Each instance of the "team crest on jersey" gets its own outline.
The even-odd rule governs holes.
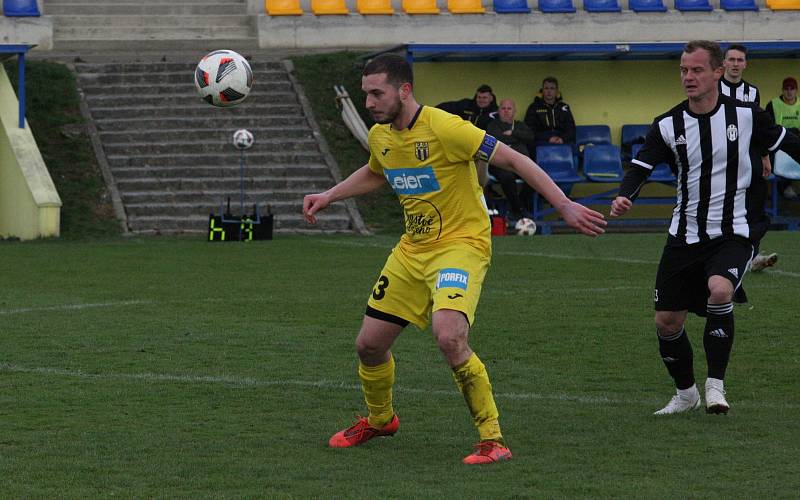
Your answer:
[[[738,136],[738,130],[736,126],[737,125],[732,124],[727,127],[727,137],[730,142],[733,142],[737,140]]]
[[[415,155],[418,160],[424,161],[428,159],[430,154],[429,149],[429,142],[415,142]]]

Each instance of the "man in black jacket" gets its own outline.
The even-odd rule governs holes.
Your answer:
[[[472,99],[466,98],[456,101],[441,102],[436,107],[469,121],[479,128],[485,130],[489,122],[494,119],[498,108],[496,97],[493,93],[492,88],[486,84],[482,84],[476,91],[475,95]]]
[[[540,93],[529,106],[526,112],[524,121],[535,133],[535,145],[550,144],[573,144],[575,140],[575,122],[569,106],[563,101],[559,91],[557,78],[551,76],[544,79]]]

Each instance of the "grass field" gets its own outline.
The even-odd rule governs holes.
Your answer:
[[[499,238],[470,342],[490,371],[513,461],[484,467],[466,467],[459,462],[477,438],[465,406],[429,333],[409,328],[394,347],[397,363],[396,408],[402,423],[399,434],[350,450],[328,450],[327,437],[364,411],[353,346],[367,295],[395,238],[278,236],[273,242],[215,244],[189,239],[141,239],[76,242],[0,243],[0,498],[162,497],[369,498],[524,498],[585,497],[683,498],[797,498],[800,446],[797,327],[800,234],[770,232],[763,245],[782,254],[778,269],[746,277],[751,304],[736,308],[737,338],[727,383],[732,410],[726,417],[696,413],[659,419],[651,415],[674,391],[658,356],[651,311],[651,287],[663,238],[662,234]],[[700,319],[691,317],[687,329],[694,342],[698,375],[704,377]]]

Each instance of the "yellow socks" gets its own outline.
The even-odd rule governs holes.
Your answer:
[[[394,414],[392,403],[392,389],[395,379],[395,361],[391,355],[389,361],[374,367],[367,366],[360,362],[358,372],[369,413],[368,420],[371,427],[381,428],[391,420]]]
[[[490,440],[497,441],[503,444],[503,440],[498,420],[499,414],[493,398],[491,383],[484,365],[474,352],[467,361],[453,368],[453,376],[460,391],[464,397],[479,433],[481,441]]]

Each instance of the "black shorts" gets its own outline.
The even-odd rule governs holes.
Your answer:
[[[681,246],[668,245],[664,247],[657,274],[654,295],[655,311],[678,311],[687,310],[701,316],[706,316],[707,301],[709,296],[708,279],[713,275],[718,275],[729,279],[734,287],[734,302],[743,303],[747,301],[741,282],[756,251],[752,242],[742,237],[717,238],[707,242]]]

